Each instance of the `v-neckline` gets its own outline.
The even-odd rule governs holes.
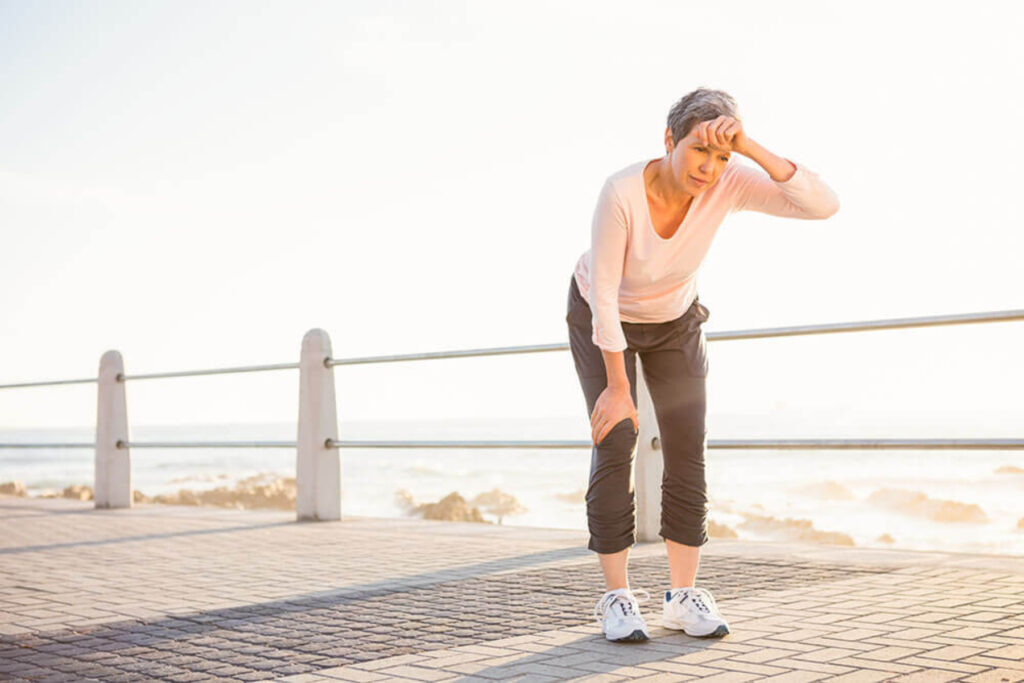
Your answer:
[[[706,195],[706,190],[692,199],[686,213],[681,221],[676,227],[672,235],[666,238],[658,233],[653,224],[647,192],[645,174],[646,168],[652,163],[658,161],[658,159],[652,159],[643,163],[640,175],[640,184],[646,213],[647,221],[651,234],[661,242],[670,242],[681,232],[687,221],[692,214],[696,204],[705,193]]]

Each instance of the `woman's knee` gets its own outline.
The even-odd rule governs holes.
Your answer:
[[[630,455],[634,449],[638,436],[638,432],[634,427],[633,421],[629,418],[625,418],[611,428],[597,446],[600,449],[607,449],[618,455]]]

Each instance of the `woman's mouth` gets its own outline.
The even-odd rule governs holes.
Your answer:
[[[707,184],[707,181],[703,181],[690,175],[691,176],[689,176],[694,183],[699,186],[703,186]]]

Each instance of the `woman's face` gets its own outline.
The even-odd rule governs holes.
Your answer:
[[[669,156],[675,180],[686,193],[697,196],[715,183],[723,171],[732,154],[731,146],[726,148],[703,145],[697,136],[695,126],[688,134],[672,147]],[[671,132],[668,131],[666,143],[671,146]]]

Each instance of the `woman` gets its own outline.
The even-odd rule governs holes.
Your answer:
[[[699,88],[681,98],[669,111],[664,137],[665,157],[633,163],[608,177],[601,190],[592,223],[592,246],[578,259],[570,285],[567,317],[571,350],[591,420],[593,446],[589,485],[586,496],[590,549],[598,554],[607,589],[593,609],[608,640],[643,641],[650,637],[642,617],[638,601],[627,584],[628,549],[635,543],[635,516],[631,472],[638,433],[635,355],[640,354],[644,376],[654,405],[664,463],[660,533],[667,547],[671,583],[663,602],[662,625],[699,637],[720,637],[730,632],[709,591],[694,586],[701,545],[707,542],[707,501],[704,470],[707,357],[703,326],[710,312],[698,299],[696,275],[722,220],[733,212],[747,210],[800,219],[825,219],[840,208],[836,194],[811,170],[765,149],[746,134],[732,97],[723,91]],[[737,154],[751,158],[763,171],[737,162]]]

